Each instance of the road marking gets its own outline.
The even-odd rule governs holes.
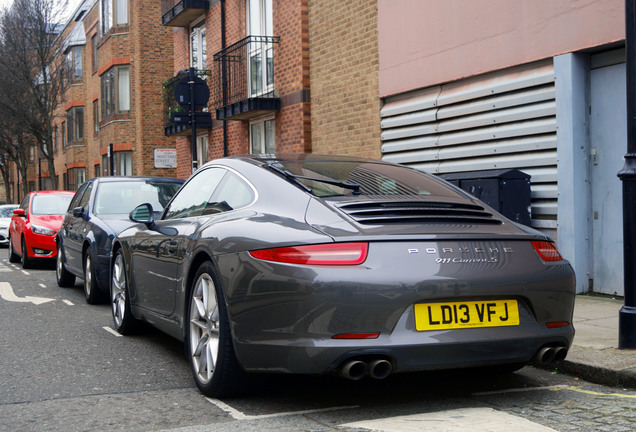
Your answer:
[[[366,420],[338,425],[346,427],[368,429],[378,432],[414,432],[418,431],[451,432],[465,431],[478,432],[508,432],[514,430],[529,432],[555,432],[555,430],[516,416],[495,410],[491,408],[464,408],[451,410],[371,420]]]
[[[19,297],[14,293],[11,285],[7,282],[0,282],[0,297],[6,301],[26,303],[24,302],[30,302],[36,305],[38,305],[52,301],[55,299],[48,298],[28,296],[24,297]]]
[[[66,300],[62,300],[64,303],[70,306],[74,306],[74,303],[70,302],[72,301]]]
[[[45,284],[40,283],[39,286],[43,288],[47,288]]]
[[[296,415],[302,415],[310,413],[326,412],[340,410],[360,408],[358,405],[335,407],[320,409],[306,410],[286,412],[282,412],[270,414],[258,415],[247,415],[227,404],[217,399],[209,398],[205,398],[211,403],[223,411],[227,412],[230,416],[236,420],[256,420],[277,417]]]
[[[535,387],[506,389],[493,391],[472,393],[472,396],[497,395],[496,394],[514,393],[531,391],[548,390],[557,390],[564,389],[570,387],[567,385],[555,385],[553,386]]]
[[[636,399],[636,395],[632,395],[616,393],[605,393],[586,390],[577,387],[571,386],[570,386],[563,389],[554,389],[557,390],[569,390],[581,393],[597,396],[605,396],[625,398],[631,398]]]
[[[122,335],[111,328],[107,326],[103,326],[105,327],[101,327],[109,333],[117,337],[122,337]]]
[[[30,276],[30,273],[24,270],[21,270],[22,273],[28,276]]]

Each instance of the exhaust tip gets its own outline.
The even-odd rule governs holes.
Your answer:
[[[563,362],[567,356],[568,350],[567,348],[561,346],[556,348],[555,347],[555,352],[553,360],[555,362]]]
[[[535,357],[536,361],[542,365],[546,365],[554,361],[555,355],[556,353],[554,348],[552,347],[542,347],[537,353]]]
[[[368,365],[368,369],[369,376],[375,379],[383,379],[389,376],[392,371],[392,365],[389,361],[382,359],[371,361]]]
[[[363,378],[367,373],[367,364],[361,361],[357,360],[351,360],[346,362],[341,366],[339,370],[339,374],[344,377],[353,380],[359,380]]]

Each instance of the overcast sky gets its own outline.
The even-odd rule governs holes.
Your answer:
[[[68,4],[67,9],[65,15],[70,15],[77,7],[81,2],[81,0],[68,0]],[[13,0],[0,0],[0,9],[3,9],[9,6],[13,3]],[[64,3],[64,0],[60,0],[58,1],[60,5]]]

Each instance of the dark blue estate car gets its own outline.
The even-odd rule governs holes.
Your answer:
[[[127,177],[102,177],[94,178],[82,184],[72,199],[57,237],[57,246],[58,250],[56,272],[58,286],[63,287],[73,286],[77,277],[84,279],[84,290],[87,302],[93,304],[106,300],[109,287],[109,266],[112,240],[122,231],[133,224],[128,217],[131,210],[143,203],[150,203],[159,214],[185,181],[176,178],[136,177]]]

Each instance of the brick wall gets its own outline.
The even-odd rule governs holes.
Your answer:
[[[381,158],[380,125],[378,87],[377,0],[309,0],[309,32],[311,87],[311,115],[312,147],[314,153],[352,155],[376,158]]]
[[[102,37],[99,33],[99,3],[95,4],[83,20],[86,34],[86,44],[83,51],[83,78],[74,84],[65,94],[65,100],[57,112],[58,118],[56,123],[61,134],[61,124],[66,118],[65,106],[71,101],[83,101],[85,127],[84,140],[70,143],[63,150],[61,136],[58,140],[58,151],[55,156],[56,171],[61,181],[68,168],[79,163],[85,164],[87,178],[102,174],[94,172],[97,164],[102,172],[101,159],[110,144],[116,149],[131,150],[133,159],[132,168],[134,175],[176,176],[176,169],[154,169],[154,148],[176,148],[175,139],[165,137],[163,119],[163,95],[162,82],[173,75],[173,29],[161,25],[161,0],[129,1],[129,21],[128,25],[113,28],[110,32]],[[131,102],[130,113],[118,114],[101,121],[101,86],[102,76],[112,65],[126,65],[130,67],[130,86]],[[93,104],[96,100],[99,107],[99,130],[95,133],[94,126]],[[92,63],[93,52],[92,37],[97,37],[97,65],[94,69]],[[66,32],[73,28],[70,24]]]

